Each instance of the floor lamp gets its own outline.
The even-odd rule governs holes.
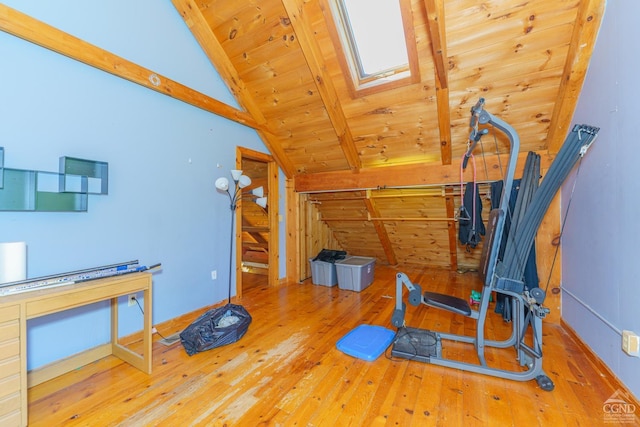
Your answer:
[[[242,198],[243,189],[251,185],[251,179],[247,176],[242,174],[242,170],[231,170],[233,182],[232,186],[227,178],[223,177],[216,179],[215,184],[217,191],[225,194],[229,197],[230,203],[231,218],[229,264],[228,300],[226,305],[209,310],[197,319],[183,331],[179,335],[186,352],[190,355],[215,348],[235,342],[242,338],[247,331],[252,319],[250,315],[243,306],[231,304],[231,298],[233,263],[233,252],[235,213],[238,201]],[[250,194],[259,206],[266,208],[267,200],[264,196],[262,186],[252,190]]]
[[[228,304],[231,300],[232,278],[233,264],[232,266],[234,237],[235,213],[238,201],[242,198],[242,190],[252,184],[249,176],[243,175],[242,170],[230,170],[234,185],[230,188],[230,181],[225,177],[220,177],[215,182],[215,186],[218,192],[225,194],[229,197],[231,214],[230,245],[229,270]],[[255,203],[265,209],[267,205],[267,199],[264,195],[264,191],[262,186],[252,189],[251,194],[254,198]]]

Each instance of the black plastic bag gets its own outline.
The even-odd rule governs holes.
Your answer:
[[[346,259],[346,251],[334,250],[326,249],[322,249],[318,254],[312,261],[321,261],[325,262],[334,263],[339,260]]]
[[[180,334],[181,343],[189,356],[201,352],[233,343],[242,338],[247,331],[252,319],[249,313],[241,306],[228,303],[224,306],[209,310],[203,314],[185,329]]]

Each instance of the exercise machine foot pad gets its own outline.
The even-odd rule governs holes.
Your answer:
[[[397,357],[429,363],[431,358],[441,358],[441,340],[439,334],[428,330],[408,327],[400,327],[394,340],[391,355]]]

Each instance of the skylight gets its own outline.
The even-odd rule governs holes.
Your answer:
[[[386,85],[390,83],[409,80],[416,81],[417,65],[415,50],[415,42],[412,31],[407,31],[406,26],[411,26],[410,5],[409,0],[329,0],[335,25],[334,43],[338,42],[344,55],[340,58],[341,64],[351,75],[352,88],[356,93],[364,89]]]
[[[345,22],[349,27],[352,36],[357,59],[361,66],[360,72],[362,77],[380,73],[395,68],[408,66],[408,59],[400,10],[398,1],[388,0],[341,0],[340,3],[344,6],[348,21]]]

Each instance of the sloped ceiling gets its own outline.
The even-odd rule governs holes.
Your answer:
[[[306,197],[312,211],[332,232],[338,245],[356,255],[374,256],[383,263],[428,265],[455,269],[477,266],[477,258],[456,241],[456,211],[459,205],[460,159],[467,147],[470,108],[482,97],[486,99],[486,109],[515,128],[521,139],[519,158],[524,158],[529,150],[543,154],[543,168],[551,162],[572,125],[571,121],[604,11],[605,0],[401,0],[410,13],[419,66],[419,82],[359,97],[352,96],[328,27],[331,17],[325,0],[172,0],[173,4],[238,101],[241,111],[0,4],[0,29],[80,61],[255,129],[296,191]],[[498,131],[485,136],[481,152],[477,152],[477,179],[485,183],[499,178],[509,150],[507,139]]]
[[[487,99],[487,109],[516,128],[522,140],[521,151],[557,150],[564,138],[587,66],[604,1],[509,0],[478,2],[474,0],[411,0],[410,4],[420,68],[420,81],[414,84],[358,98],[351,96],[328,30],[327,0],[308,1],[298,0],[235,1],[231,0],[174,0],[175,5],[241,104],[262,127],[261,135],[288,177],[320,173],[346,171],[412,164],[447,165],[458,159],[466,148],[470,108],[481,96]],[[314,190],[309,184],[298,190]],[[509,150],[502,141],[501,150]]]
[[[288,178],[294,179],[296,191],[307,194],[318,217],[330,228],[342,248],[354,254],[373,256],[384,263],[426,265],[457,269],[476,266],[478,257],[456,242],[455,212],[459,206],[454,185],[460,181],[460,159],[468,147],[470,108],[482,97],[486,99],[486,109],[514,127],[521,138],[521,156],[532,150],[543,154],[548,165],[565,138],[587,67],[604,8],[603,0],[507,0],[479,2],[475,0],[408,0],[418,58],[420,80],[412,84],[359,97],[353,95],[340,65],[340,52],[330,38],[328,0],[307,1],[303,0],[173,0],[174,4],[242,106],[259,124],[255,127]],[[478,166],[478,180],[489,181],[500,178],[500,167],[509,151],[508,140],[499,132],[492,132],[485,138],[487,147]],[[408,194],[392,187],[434,187],[437,192]]]
[[[479,2],[475,0],[405,0],[404,5],[410,12],[419,65],[419,82],[363,96],[353,96],[340,63],[341,52],[331,38],[328,0],[257,0],[240,2],[229,0],[172,0],[183,18],[242,106],[259,125],[254,126],[287,177],[292,179],[298,192],[307,194],[311,215],[322,220],[340,247],[353,254],[371,256],[384,263],[462,269],[476,267],[480,251],[472,252],[458,242],[455,216],[461,201],[455,185],[460,182],[459,161],[467,149],[470,109],[481,97],[486,100],[486,109],[515,128],[521,138],[521,155],[533,150],[544,154],[547,166],[565,139],[584,78],[605,4],[599,0],[508,0]],[[488,135],[477,177],[481,181],[498,180],[509,149],[507,137],[494,131]],[[415,187],[398,191],[392,188]]]

